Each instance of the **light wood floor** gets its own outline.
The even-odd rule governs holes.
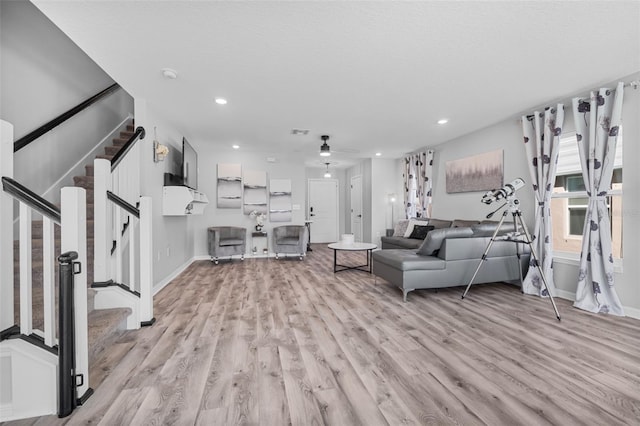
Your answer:
[[[381,425],[385,424],[534,425],[611,425],[640,423],[640,320],[587,313],[572,308],[569,302],[557,299],[562,321],[558,323],[548,300],[522,295],[517,287],[502,284],[474,285],[465,301],[460,298],[463,288],[412,292],[404,304],[399,289],[362,271],[332,272],[332,252],[320,244],[303,260],[248,259],[215,265],[208,261],[197,261],[156,296],[155,312],[158,322],[151,327],[127,333],[111,350],[110,357],[121,360],[113,371],[94,371],[92,381],[102,381],[89,401],[66,419],[40,418],[14,424],[203,425],[261,424],[266,425]],[[357,262],[362,253],[341,253]]]

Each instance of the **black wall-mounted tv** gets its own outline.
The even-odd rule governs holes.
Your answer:
[[[182,166],[181,168],[183,185],[195,190],[197,190],[198,186],[197,178],[198,174],[197,153],[183,136],[182,153]]]

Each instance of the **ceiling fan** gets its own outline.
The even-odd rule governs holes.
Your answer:
[[[323,142],[319,149],[320,156],[329,157],[333,153],[346,153],[344,154],[353,153],[359,153],[359,150],[353,149],[332,150],[327,142],[331,136],[322,134],[321,139]]]

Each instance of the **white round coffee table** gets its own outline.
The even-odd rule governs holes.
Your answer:
[[[328,247],[334,251],[334,273],[347,270],[359,270],[372,273],[371,264],[372,266],[371,257],[372,250],[377,248],[377,244],[357,242],[349,243],[338,242],[329,244]],[[366,264],[353,266],[343,265],[337,263],[337,251],[366,251]]]

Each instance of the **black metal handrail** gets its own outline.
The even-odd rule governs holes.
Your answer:
[[[4,176],[2,178],[3,190],[11,195],[15,198],[23,202],[35,210],[59,224],[61,223],[61,213],[58,207],[11,178]]]
[[[85,109],[94,103],[121,88],[116,82],[114,84],[105,89],[72,108],[45,124],[14,142],[14,152],[16,152],[29,144],[41,136],[53,129],[67,120]]]
[[[129,203],[112,192],[107,190],[107,198],[116,204],[120,207],[132,214],[138,218],[140,217],[140,210],[135,207]]]
[[[133,146],[138,139],[144,139],[146,133],[144,127],[138,126],[134,133],[125,144],[120,151],[118,151],[111,161],[111,171],[113,172],[119,163],[124,157],[126,154]]]

